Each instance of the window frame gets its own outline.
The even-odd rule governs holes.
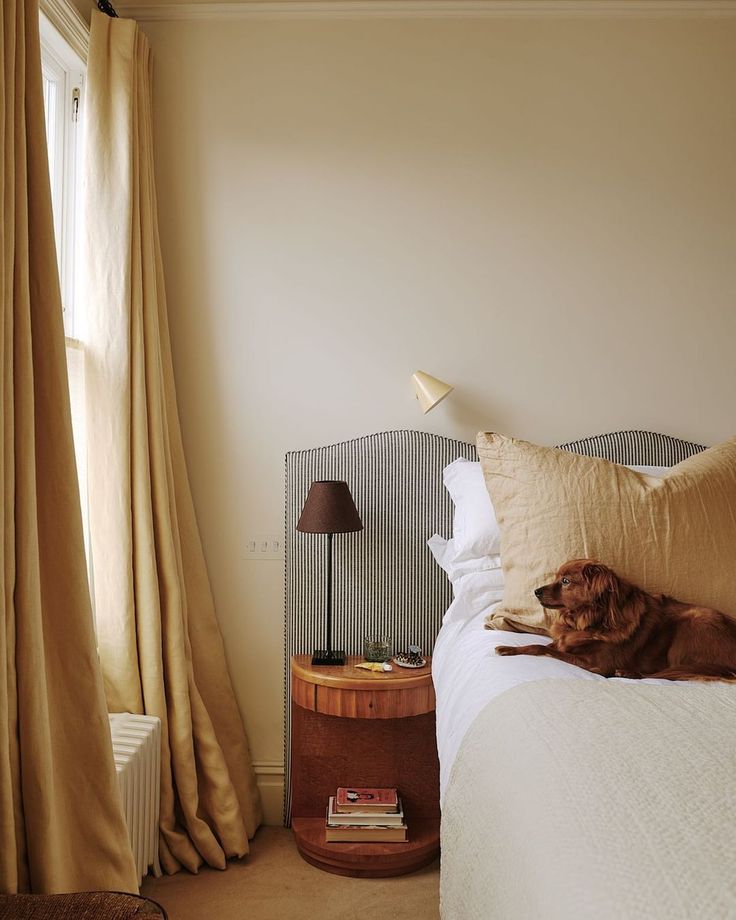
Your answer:
[[[61,289],[72,427],[79,485],[81,510],[88,575],[91,585],[93,577],[91,562],[87,492],[87,461],[84,364],[84,319],[86,308],[80,283],[80,245],[82,241],[82,209],[83,135],[82,126],[89,37],[89,30],[73,6],[66,0],[39,0],[39,23],[44,100],[55,238]],[[48,91],[54,94],[54,110],[50,113],[46,104]],[[94,595],[91,591],[92,603],[94,613]]]
[[[81,120],[83,107],[86,72],[86,63],[42,10],[39,15],[42,67],[45,93],[51,90],[54,96],[54,111],[46,118],[55,231],[64,320],[65,335],[69,339],[79,340],[83,337],[79,296],[78,245],[80,220],[82,143]]]

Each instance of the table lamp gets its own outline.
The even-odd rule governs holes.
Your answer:
[[[332,650],[332,543],[334,534],[361,531],[363,526],[346,481],[313,481],[296,528],[299,532],[326,534],[328,539],[327,558],[327,604],[326,648],[313,651],[312,665],[323,666],[344,665],[346,656],[342,650]]]

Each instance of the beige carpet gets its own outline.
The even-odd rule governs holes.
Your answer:
[[[204,867],[196,877],[184,871],[174,876],[145,880],[141,893],[160,902],[168,911],[170,920],[343,920],[364,916],[373,920],[437,920],[439,916],[439,872],[438,863],[410,875],[387,879],[353,879],[325,873],[304,862],[298,854],[290,830],[265,826],[258,831],[248,858],[230,864],[224,873]]]

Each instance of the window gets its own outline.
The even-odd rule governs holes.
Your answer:
[[[57,255],[64,313],[64,327],[67,338],[81,339],[82,320],[77,295],[76,242],[78,238],[79,208],[79,164],[81,160],[81,137],[80,122],[84,83],[85,65],[69,44],[45,16],[41,14],[40,19],[45,116]]]
[[[67,358],[73,430],[86,550],[89,561],[89,541],[87,503],[86,449],[83,339],[84,335],[83,310],[79,291],[77,263],[80,221],[80,179],[82,158],[81,139],[81,123],[85,73],[86,69],[84,62],[56,27],[41,12],[40,21],[42,72],[46,129],[54,225],[67,347]]]

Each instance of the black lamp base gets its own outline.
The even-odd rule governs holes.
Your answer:
[[[335,650],[329,651],[320,649],[314,651],[311,663],[314,666],[340,666],[345,664],[345,653],[341,650]]]

